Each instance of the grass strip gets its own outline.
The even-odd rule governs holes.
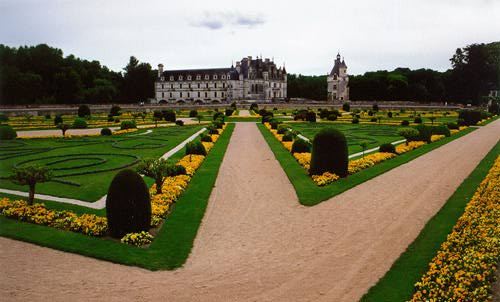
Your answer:
[[[93,237],[43,226],[17,221],[0,216],[0,235],[9,238],[25,241],[52,248],[122,264],[142,267],[151,270],[174,269],[183,265],[188,257],[204,213],[224,155],[235,124],[229,124],[192,179],[188,187],[177,201],[174,210],[168,217],[162,228],[149,248],[141,248],[120,243],[114,240]]]
[[[377,176],[412,160],[451,141],[467,134],[475,130],[474,128],[470,128],[451,136],[397,156],[389,160],[379,163],[374,166],[343,178],[323,187],[318,187],[312,180],[305,169],[303,169],[292,155],[272,134],[264,125],[258,123],[258,127],[295,189],[300,203],[306,206],[312,206],[339,194]]]
[[[414,290],[414,284],[420,280],[423,274],[427,272],[429,263],[435,256],[441,245],[446,239],[448,234],[451,232],[458,219],[463,213],[466,206],[481,182],[486,176],[493,164],[500,151],[500,143],[497,143],[487,155],[463,182],[440,210],[426,225],[412,244],[410,244],[405,252],[400,255],[391,268],[363,297],[361,301],[367,302],[378,301],[383,301],[387,302],[396,301],[406,301],[410,299]]]

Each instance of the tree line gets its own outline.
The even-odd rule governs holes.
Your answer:
[[[10,47],[0,44],[0,104],[38,104],[119,103],[134,103],[154,97],[154,83],[157,71],[152,69],[150,63],[140,62],[133,55],[121,72],[114,72],[95,60],[91,61],[83,60],[71,55],[64,57],[62,50],[43,44],[32,46]],[[444,72],[427,69],[412,70],[408,68],[397,68],[392,71],[384,70],[349,76],[350,99],[354,101],[401,101],[467,103],[477,105],[483,102],[490,90],[499,90],[500,58],[500,42],[485,44],[473,44],[457,49],[450,60],[452,68]],[[326,75],[312,76],[288,74],[288,98],[304,98],[318,100],[327,100],[327,86]]]
[[[35,46],[22,46],[18,48],[13,48],[0,44],[0,104],[67,104],[90,103],[134,103],[154,96],[154,82],[157,74],[148,63],[142,63],[132,56],[122,72],[113,72],[96,60],[90,61],[77,58],[73,55],[63,57],[62,50],[43,44]]]
[[[462,48],[458,48],[450,60],[452,68],[444,72],[427,69],[412,70],[408,68],[397,68],[392,71],[380,70],[382,71],[367,72],[362,75],[349,75],[349,84],[350,100],[355,101],[413,101],[425,103],[432,102],[467,103],[477,105],[486,100],[490,90],[498,90],[500,86],[499,82],[500,66],[500,42],[485,44],[473,44]],[[288,97],[292,98],[303,97],[318,100],[325,100],[327,88],[326,76],[309,76],[290,74],[288,78]]]

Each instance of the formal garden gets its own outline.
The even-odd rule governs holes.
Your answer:
[[[152,270],[174,269],[183,265],[189,256],[221,164],[236,122],[257,122],[257,126],[294,188],[300,204],[313,206],[444,145],[498,119],[498,117],[479,112],[415,111],[350,110],[350,108],[313,110],[274,110],[251,105],[248,116],[238,116],[240,110],[233,105],[224,110],[171,110],[145,113],[145,117],[130,113],[108,116],[92,115],[58,117],[63,120],[49,122],[39,117],[3,117],[0,163],[0,235],[113,262],[142,267]],[[418,301],[446,296],[441,301],[455,301],[473,295],[480,301],[488,297],[500,250],[496,225],[499,221],[498,211],[499,147],[498,143],[434,218],[430,221],[414,243],[398,260],[386,275],[365,297],[366,301],[399,301],[403,299]],[[72,123],[71,127],[83,120],[87,126],[101,129],[98,134],[65,135],[63,124]],[[42,137],[17,136],[16,130],[61,129],[61,135]],[[185,125],[178,117],[192,118],[193,124]],[[34,193],[57,198],[41,200]],[[30,193],[28,199],[19,197],[19,192]],[[103,200],[102,206],[91,206]]]

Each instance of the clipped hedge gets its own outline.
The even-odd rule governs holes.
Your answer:
[[[311,175],[321,175],[326,172],[334,173],[340,177],[346,177],[348,174],[348,154],[347,141],[345,135],[336,129],[329,127],[320,130],[314,137],[311,156],[311,163],[309,171]]]

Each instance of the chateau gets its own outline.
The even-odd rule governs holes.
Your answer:
[[[238,100],[266,100],[283,99],[287,97],[287,74],[284,66],[278,68],[274,62],[268,58],[264,59],[258,57],[254,60],[250,55],[228,68],[201,69],[181,70],[164,70],[164,64],[158,64],[158,77],[155,83],[155,98],[157,103],[214,103]]]
[[[335,61],[334,66],[330,73],[327,77],[327,95],[328,101],[344,101],[349,100],[349,93],[347,69],[344,59],[341,60],[340,54],[338,53]]]

